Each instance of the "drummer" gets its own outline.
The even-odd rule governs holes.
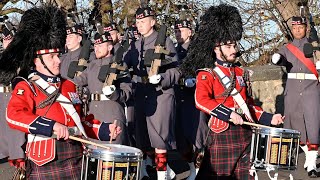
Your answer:
[[[190,72],[197,72],[195,98],[197,108],[211,116],[209,123],[210,132],[207,144],[210,157],[210,164],[203,163],[198,176],[199,179],[254,179],[249,175],[250,163],[250,147],[252,132],[251,127],[243,124],[246,121],[260,123],[266,125],[277,125],[283,123],[284,117],[279,114],[271,114],[264,111],[259,107],[254,105],[250,92],[249,73],[245,70],[236,66],[237,42],[241,39],[243,30],[241,17],[237,8],[224,4],[210,7],[203,17],[199,28],[199,32],[191,43],[187,57],[182,66],[183,73],[192,76],[196,76]]]
[[[21,77],[14,78],[12,95],[7,108],[7,121],[10,127],[28,134],[28,142],[26,146],[26,152],[28,159],[26,162],[27,179],[69,179],[76,180],[80,179],[82,153],[83,151],[81,143],[69,139],[69,129],[74,129],[76,135],[81,135],[98,138],[105,141],[110,139],[110,133],[114,139],[120,132],[120,128],[113,124],[91,120],[82,122],[79,113],[81,109],[81,101],[77,94],[75,84],[68,80],[59,78],[60,69],[59,48],[64,47],[66,36],[66,26],[65,17],[63,11],[53,6],[43,6],[41,7],[35,7],[26,11],[22,17],[20,24],[14,39],[1,56],[0,61],[2,65],[0,68],[0,83],[6,84],[15,77],[18,71]],[[29,75],[24,73],[32,69]],[[16,66],[12,66],[12,61]],[[55,134],[56,138],[52,137]]]

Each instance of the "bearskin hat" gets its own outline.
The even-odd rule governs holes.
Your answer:
[[[66,19],[65,15],[63,11],[51,5],[45,5],[41,7],[35,7],[26,11],[23,15],[20,23],[16,33],[12,41],[3,53],[0,59],[0,83],[5,84],[9,84],[12,79],[16,76],[20,76],[27,77],[27,73],[34,67],[34,59],[39,55],[46,53],[56,52],[64,47],[66,39]]]
[[[229,41],[234,42],[239,41],[242,37],[243,28],[242,25],[242,20],[238,10],[236,7],[225,4],[221,4],[218,6],[211,6],[205,13],[201,18],[201,22],[198,30],[190,44],[188,53],[186,58],[181,66],[181,70],[186,77],[190,76],[195,77],[196,70],[203,68],[210,68],[214,67],[215,57],[214,50],[213,52],[214,47],[222,45]]]

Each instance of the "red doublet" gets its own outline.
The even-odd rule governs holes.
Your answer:
[[[211,130],[216,133],[222,132],[228,129],[229,125],[229,121],[231,112],[240,107],[236,102],[232,96],[225,97],[221,96],[225,90],[222,83],[221,83],[217,74],[211,69],[205,68],[207,69],[200,69],[197,74],[197,79],[195,97],[196,104],[197,108],[206,113],[211,115],[216,113],[216,116],[211,116],[209,125]],[[247,92],[247,82],[243,78],[244,70],[239,67],[225,67],[220,65],[216,65],[223,71],[223,73],[231,79],[231,72],[234,71],[235,72],[236,84],[235,88],[240,92],[240,94],[248,106],[252,117],[256,121],[260,121],[260,123],[270,125],[271,119],[271,114],[265,112],[259,107],[254,105],[252,97],[248,97]]]
[[[53,134],[53,128],[55,121],[68,127],[72,127],[76,126],[75,122],[59,102],[55,101],[51,106],[49,105],[42,108],[36,108],[41,102],[47,99],[47,95],[44,94],[42,89],[33,82],[28,82],[25,80],[18,82],[13,91],[7,109],[7,121],[10,127],[29,134],[37,134],[36,138],[28,139],[27,149],[27,154],[36,164],[40,166],[53,160],[55,156],[55,139],[49,137]],[[61,82],[53,83],[48,83],[58,89],[60,85],[60,93],[69,99],[78,113],[80,115],[81,107],[81,101],[78,97],[75,84],[68,80],[62,80]],[[109,140],[109,123],[100,123],[99,121],[91,120],[82,123],[86,132],[89,137],[96,138],[103,140]],[[100,127],[104,131],[99,131]],[[44,135],[40,137],[39,135]]]

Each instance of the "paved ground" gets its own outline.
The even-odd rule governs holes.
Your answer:
[[[175,152],[173,152],[169,154],[170,163],[169,161],[169,163],[171,168],[174,169],[177,174],[177,180],[183,179],[188,176],[189,172],[188,171],[188,166],[185,162],[181,160],[179,155]],[[298,167],[296,171],[292,172],[292,174],[295,180],[311,180],[311,178],[308,178],[307,174],[303,167],[304,162],[305,158],[304,154],[300,154],[299,156],[299,160]],[[10,167],[6,160],[0,160],[0,180],[10,180],[14,172],[14,168]],[[280,171],[279,173],[278,180],[290,180],[289,175],[290,173],[286,171]],[[257,173],[260,180],[268,180],[269,178],[266,172],[261,171]],[[150,171],[151,179],[156,179],[156,175],[155,171]],[[318,165],[320,165],[320,159],[318,159]],[[320,179],[320,178],[313,178],[312,180],[316,179]],[[273,178],[273,173],[272,176]]]

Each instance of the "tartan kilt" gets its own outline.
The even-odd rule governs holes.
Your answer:
[[[210,158],[211,172],[219,176],[232,176],[236,175],[239,170],[244,173],[249,174],[250,164],[250,152],[252,132],[251,127],[243,125],[241,126],[237,126],[231,123],[229,127],[226,131],[219,133],[210,132],[208,149],[210,154]]]
[[[38,166],[30,160],[27,160],[26,167],[26,172],[27,176],[26,176],[28,180],[66,180],[64,179],[73,180],[79,180],[81,175],[81,166],[83,151],[82,144],[78,142],[71,140],[56,140],[56,155],[54,160],[42,166]]]

